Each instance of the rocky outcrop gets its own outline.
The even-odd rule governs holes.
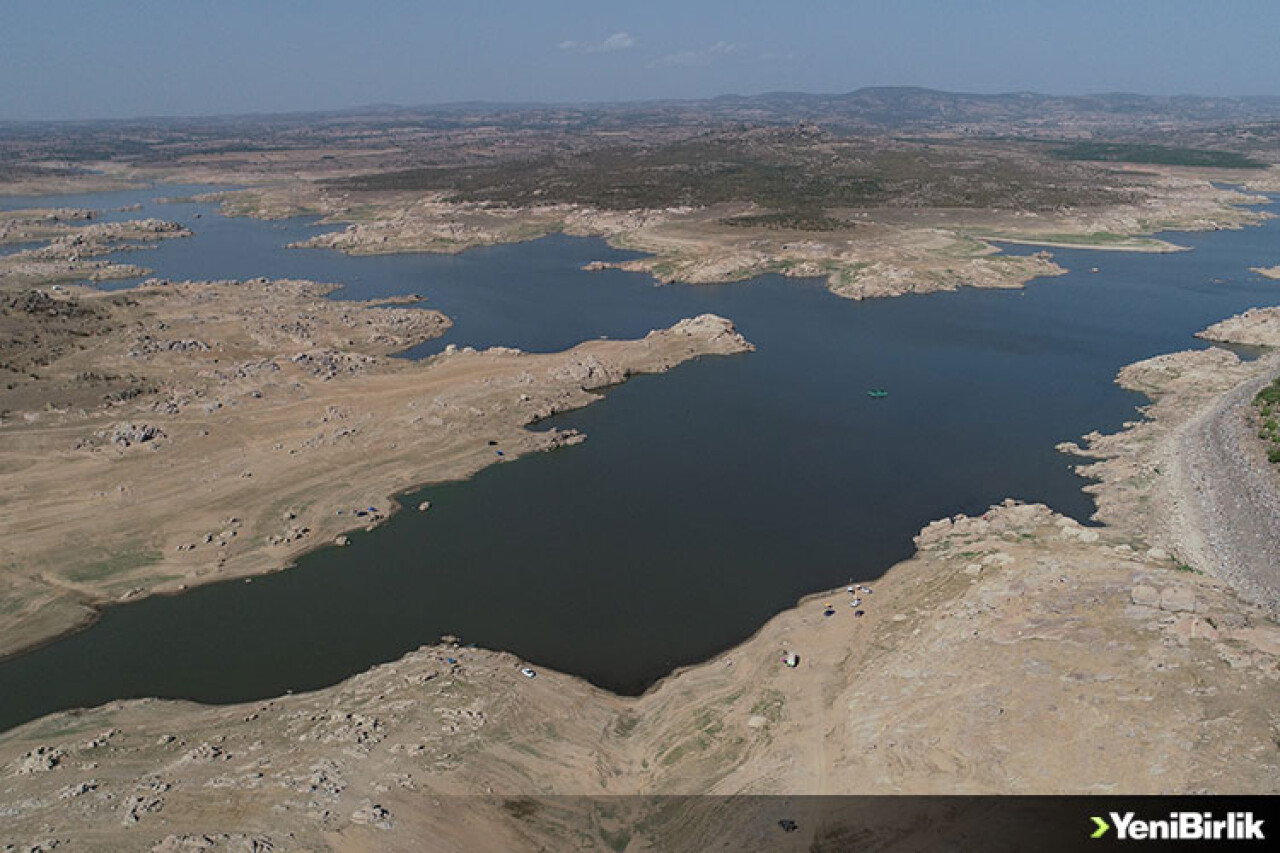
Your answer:
[[[156,426],[148,424],[119,423],[109,432],[99,432],[98,435],[112,443],[126,448],[136,445],[154,441],[165,436],[164,431]]]
[[[1280,307],[1251,308],[1240,314],[1219,322],[1196,334],[1199,338],[1227,343],[1256,346],[1280,347]]]
[[[752,351],[756,348],[738,332],[735,325],[728,319],[712,314],[705,314],[681,320],[667,330],[649,332],[645,339],[664,338],[675,339],[682,336],[698,340],[700,351],[722,354],[728,354]]]
[[[177,223],[154,219],[130,220],[79,225],[70,225],[63,222],[37,218],[37,222],[27,224],[28,234],[48,241],[45,245],[0,256],[0,287],[8,287],[88,279],[96,281],[131,277],[145,274],[146,270],[136,266],[93,260],[103,254],[152,245],[156,240],[188,236],[192,233]],[[14,231],[14,220],[10,219],[7,241],[12,242],[20,238]]]

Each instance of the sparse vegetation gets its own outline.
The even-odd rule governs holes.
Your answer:
[[[441,166],[385,172],[330,181],[327,186],[347,191],[421,190],[442,192],[452,201],[494,203],[518,207],[565,203],[623,210],[751,202],[767,210],[724,220],[729,225],[823,231],[853,225],[838,215],[839,210],[874,207],[1013,208],[1025,210],[1053,210],[1063,205],[1088,206],[1132,201],[1126,179],[1113,177],[1103,186],[1095,173],[1023,147],[939,146],[912,142],[839,139],[795,128],[726,128],[667,144],[606,147],[564,156],[548,155],[461,166]]]
[[[1234,152],[1144,144],[1105,143],[1084,141],[1075,143],[1053,150],[1054,156],[1068,160],[1125,162],[1141,164],[1209,167],[1235,169],[1266,168],[1265,164]]]
[[[614,724],[614,732],[616,736],[624,738],[632,733],[640,721],[637,716],[630,714],[620,714]]]
[[[1277,414],[1280,414],[1280,376],[1256,394],[1253,401],[1259,426],[1258,436],[1264,443],[1268,459],[1271,463],[1280,465],[1280,424],[1277,420]]]
[[[729,217],[721,220],[723,224],[735,227],[759,227],[778,230],[821,231],[832,231],[848,229],[857,226],[857,222],[841,218],[833,217],[811,210],[794,210]]]
[[[773,723],[781,722],[785,705],[785,697],[780,691],[769,689],[762,692],[760,699],[755,702],[751,709],[751,714],[760,716]]]
[[[606,827],[600,827],[600,835],[610,849],[620,853],[626,850],[631,840],[632,836],[629,830],[625,827],[620,828],[615,832],[610,832]]]
[[[143,549],[134,551],[127,551],[111,557],[84,565],[67,573],[69,579],[78,583],[101,580],[112,576],[159,563],[162,557],[160,551]]]
[[[537,801],[529,797],[506,798],[502,803],[502,808],[513,817],[519,820],[525,820],[540,812],[541,806]]]

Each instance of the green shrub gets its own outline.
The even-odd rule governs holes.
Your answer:
[[[1280,378],[1277,378],[1259,392],[1254,398],[1254,402],[1260,406],[1266,407],[1273,406],[1280,403]],[[1264,414],[1269,414],[1269,412],[1264,412]]]

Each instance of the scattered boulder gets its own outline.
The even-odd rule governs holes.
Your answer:
[[[1191,589],[1184,587],[1171,587],[1160,591],[1159,604],[1160,609],[1170,612],[1191,612],[1195,610],[1195,596]]]
[[[256,835],[252,836],[239,833],[223,833],[216,835],[205,834],[177,835],[170,835],[150,848],[152,853],[203,853],[203,851],[228,851],[228,853],[270,853],[276,849],[272,840],[266,836]]]
[[[141,444],[153,441],[165,436],[164,432],[154,425],[126,423],[118,423],[108,434],[105,430],[97,434],[101,437],[105,438],[111,442],[126,448],[137,444]]]
[[[1155,588],[1145,585],[1136,585],[1131,591],[1131,600],[1134,605],[1154,608],[1159,606],[1160,598],[1160,594]]]
[[[83,781],[69,785],[62,789],[58,795],[59,799],[70,799],[75,798],[96,790],[98,786],[98,781],[92,780]]]
[[[47,746],[40,746],[24,755],[15,775],[26,775],[51,771],[59,767],[66,754],[61,748]]]
[[[384,829],[390,829],[392,824],[390,811],[378,804],[371,804],[358,809],[350,816],[353,823],[375,826]]]

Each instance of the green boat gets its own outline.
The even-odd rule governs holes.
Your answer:
[[[881,398],[885,398],[890,394],[887,390],[880,388],[872,389],[867,391],[867,395],[872,398],[880,399]]]

